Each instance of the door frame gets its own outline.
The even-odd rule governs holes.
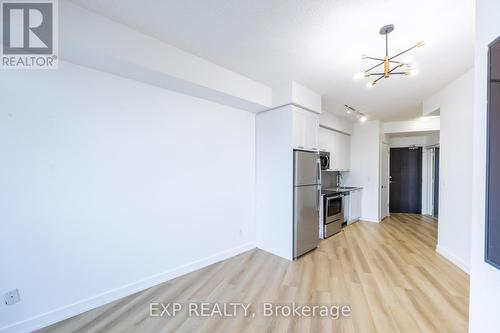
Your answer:
[[[434,193],[434,189],[436,177],[435,170],[435,158],[436,148],[440,148],[440,144],[435,145],[427,146],[425,148],[426,153],[424,157],[425,159],[425,167],[427,175],[424,179],[425,195],[426,197],[424,201],[425,203],[425,209],[423,206],[423,214],[431,216],[434,216],[434,206],[435,202]]]
[[[381,156],[380,165],[381,163],[380,172],[380,199],[379,210],[380,220],[382,220],[390,215],[390,211],[389,207],[390,203],[390,195],[389,191],[390,181],[390,150],[392,147],[387,142],[382,142],[381,149]],[[384,203],[383,196],[383,186],[385,186],[386,192],[385,198],[386,208],[383,207]],[[387,177],[384,180],[384,172],[386,172]],[[384,150],[386,150],[387,156],[384,156]],[[386,168],[384,168],[384,160],[385,158]]]

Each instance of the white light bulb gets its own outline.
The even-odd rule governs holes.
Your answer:
[[[362,122],[366,122],[367,120],[367,116],[363,115],[358,119]]]
[[[355,80],[362,79],[360,78],[364,77],[364,73],[356,73],[355,75],[354,73],[353,79]]]
[[[368,87],[366,88],[372,88],[374,84],[371,80],[370,82],[368,82],[366,86]]]

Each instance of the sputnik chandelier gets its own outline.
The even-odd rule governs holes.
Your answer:
[[[379,81],[384,78],[388,78],[392,75],[412,75],[416,74],[415,64],[409,62],[399,61],[395,59],[414,49],[424,45],[423,40],[413,46],[393,56],[389,56],[388,43],[388,34],[394,30],[394,26],[390,24],[382,27],[379,32],[381,35],[385,35],[385,57],[381,58],[364,55],[361,56],[362,59],[376,60],[378,63],[359,74],[354,77],[356,78],[363,77],[370,77],[374,76],[378,78],[372,81],[367,84],[367,87],[372,87]],[[380,71],[380,66],[383,66],[383,71]]]

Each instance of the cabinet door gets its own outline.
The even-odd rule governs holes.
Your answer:
[[[340,170],[341,168],[341,161],[340,140],[339,133],[332,131],[330,137],[331,137],[330,148],[330,154],[331,168],[334,170]]]
[[[360,219],[361,215],[362,194],[361,190],[355,190],[350,193],[349,222],[350,223],[351,223]]]
[[[328,140],[329,136],[329,131],[323,128],[319,127],[318,134],[318,139],[319,147],[320,151],[330,151],[329,148]]]
[[[339,152],[339,157],[340,169],[345,171],[349,170],[350,148],[350,138],[348,135],[342,134],[339,133],[339,145],[340,143]]]
[[[338,169],[343,171],[345,168],[345,156],[344,137],[346,136],[340,133],[336,133],[337,141],[338,149],[337,147],[338,155]]]
[[[292,119],[293,127],[293,144],[294,148],[306,149],[306,138],[305,123],[306,121],[304,113],[299,110],[294,110]]]
[[[350,143],[351,137],[347,135],[345,135],[344,138],[344,166],[345,170],[349,170],[350,168]]]
[[[305,139],[306,149],[315,150],[319,150],[318,141],[319,120],[319,116],[315,113],[306,111],[305,118]]]
[[[332,146],[333,153],[333,157],[330,158],[334,161],[333,169],[341,171],[345,171],[349,170],[350,148],[350,137],[344,134],[336,132],[332,132],[333,141]]]
[[[319,144],[318,146],[319,136],[319,116],[315,113],[305,110],[296,108],[293,112],[293,144],[295,148],[310,150],[319,150]]]

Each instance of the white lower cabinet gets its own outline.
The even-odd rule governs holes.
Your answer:
[[[362,194],[362,189],[358,189],[350,192],[349,204],[348,215],[348,224],[358,221],[361,217]]]

